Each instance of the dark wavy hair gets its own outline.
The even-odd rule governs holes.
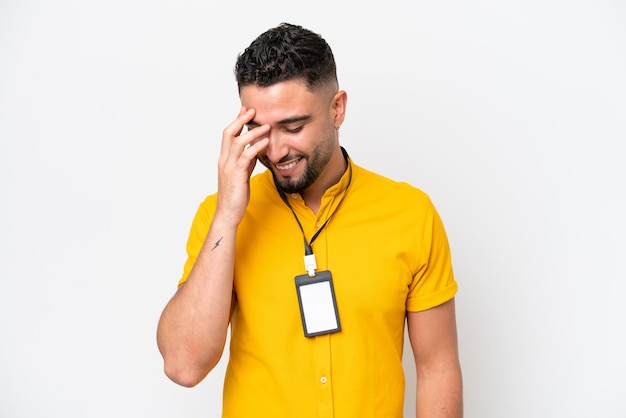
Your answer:
[[[312,90],[319,86],[332,81],[337,82],[336,65],[331,48],[320,35],[296,25],[284,23],[265,32],[255,39],[243,53],[239,54],[235,67],[235,74],[239,91],[246,85],[255,85],[259,87],[266,87],[279,82],[294,79],[301,79],[305,81],[308,88]]]

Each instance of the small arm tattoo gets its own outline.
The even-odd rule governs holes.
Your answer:
[[[210,250],[212,251],[216,249],[220,244],[221,240],[222,242],[223,237],[220,238],[220,239],[216,241],[212,249]]]

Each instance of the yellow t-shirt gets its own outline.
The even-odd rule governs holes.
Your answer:
[[[304,336],[294,280],[294,276],[305,274],[303,237],[292,212],[278,195],[269,170],[251,178],[250,204],[238,230],[235,261],[234,286],[237,301],[231,320],[231,343],[223,396],[223,417],[320,418],[399,418],[403,415],[404,381],[402,354],[406,311],[422,311],[441,304],[454,296],[458,288],[453,276],[449,246],[442,223],[427,194],[405,183],[395,182],[359,167],[350,162],[352,169],[347,170],[340,182],[326,191],[317,215],[309,209],[298,194],[286,196],[299,219],[308,241],[328,218],[332,217],[312,245],[319,270],[331,270],[342,331],[309,339]],[[212,194],[201,204],[193,223],[187,247],[189,255],[180,284],[186,280],[208,231],[215,208],[216,196]]]

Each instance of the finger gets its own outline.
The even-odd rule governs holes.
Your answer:
[[[250,144],[242,153],[241,158],[248,168],[248,176],[252,173],[256,164],[258,157],[267,147],[269,143],[269,136],[265,136],[261,138]]]
[[[246,123],[250,122],[253,118],[255,113],[253,109],[247,109],[246,107],[242,106],[236,119],[234,120],[224,129],[222,137],[221,152],[223,156],[227,156],[231,147],[233,139],[241,134],[242,130]]]
[[[253,142],[249,144],[242,154],[246,154],[246,159],[255,159],[259,155],[266,149],[269,144],[269,136],[264,136],[257,139]]]
[[[257,155],[267,147],[269,143],[269,139],[268,134],[270,129],[269,125],[263,125],[253,129],[238,137],[234,138],[228,151],[228,156],[225,161],[228,165],[228,161],[238,165],[242,163],[246,166],[252,161],[256,159]]]
[[[262,125],[253,128],[242,134],[234,139],[233,141],[239,143],[237,144],[246,148],[258,141],[260,139],[268,136],[270,129],[270,125]]]

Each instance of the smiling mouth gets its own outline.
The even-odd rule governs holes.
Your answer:
[[[298,158],[296,159],[291,161],[285,164],[275,164],[276,169],[280,171],[285,171],[293,168],[294,167],[299,163],[302,158]]]

